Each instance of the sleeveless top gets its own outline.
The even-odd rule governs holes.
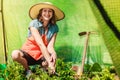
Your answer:
[[[49,24],[48,27],[48,31],[46,35],[45,36],[45,31],[44,27],[43,27],[41,22],[39,21],[37,20],[39,19],[35,19],[31,21],[29,25],[29,28],[31,27],[35,27],[38,31],[39,33],[42,37],[42,39],[46,47],[47,47],[47,46],[49,43],[53,35],[59,31],[58,26],[56,24],[54,25]],[[33,37],[31,37],[31,33],[30,29],[28,29],[28,37],[26,41],[23,45],[21,49],[22,50],[26,52],[27,53],[36,60],[38,60],[43,56],[39,46],[37,44]]]

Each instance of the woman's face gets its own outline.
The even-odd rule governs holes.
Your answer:
[[[43,8],[42,12],[42,16],[44,20],[49,21],[53,16],[53,10],[49,8]]]

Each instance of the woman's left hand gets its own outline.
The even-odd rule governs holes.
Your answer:
[[[56,54],[53,54],[52,52],[51,57],[51,61],[55,67],[56,61]]]

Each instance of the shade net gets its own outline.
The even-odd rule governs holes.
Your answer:
[[[120,1],[118,0],[71,0],[67,1],[59,0],[31,0],[18,0],[20,1],[12,0],[4,0],[2,4],[2,2],[0,2],[3,6],[4,7],[0,7],[0,35],[0,63],[5,63],[5,47],[8,60],[12,59],[11,58],[11,52],[16,49],[20,49],[22,45],[25,41],[27,36],[28,27],[29,23],[31,20],[28,13],[31,6],[36,3],[48,1],[53,3],[53,4],[57,6],[64,11],[65,15],[65,19],[61,21],[57,22],[57,23],[59,27],[59,32],[56,41],[55,45],[55,49],[57,53],[58,58],[61,58],[65,60],[63,61],[70,61],[74,63],[72,64],[81,64],[83,53],[83,52],[85,45],[86,35],[80,36],[79,37],[78,33],[85,32],[94,32],[89,35],[89,40],[88,40],[86,60],[85,63],[91,64],[96,62],[102,65],[115,65],[120,72],[120,67],[118,67],[120,64],[119,60],[120,54],[120,34],[119,36],[120,28]],[[4,40],[6,44],[5,46],[4,44]],[[2,17],[3,14],[3,19]]]

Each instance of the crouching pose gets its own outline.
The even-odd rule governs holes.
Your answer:
[[[23,65],[27,74],[27,75],[32,72],[31,71],[29,67],[29,65],[32,65],[39,64],[44,67],[48,67],[51,71],[53,74],[55,71],[56,56],[57,58],[56,53],[54,49],[55,40],[57,35],[58,29],[58,25],[57,27],[56,21],[61,20],[64,18],[64,13],[58,8],[50,3],[46,2],[45,2],[43,3],[36,4],[31,7],[29,11],[29,14],[32,20],[29,25],[28,32],[28,36],[25,43],[23,45],[20,50],[14,50],[12,53],[12,59]]]

